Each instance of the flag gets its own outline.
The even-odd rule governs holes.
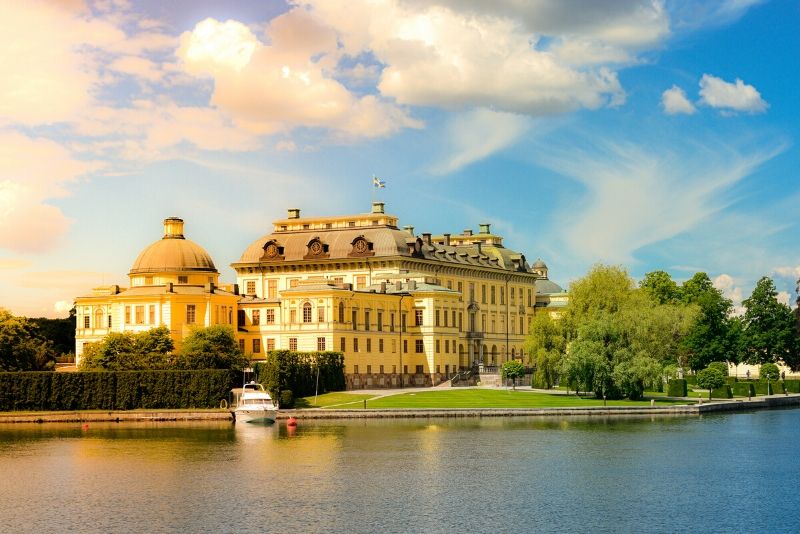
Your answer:
[[[380,188],[384,188],[386,187],[386,183],[385,181],[381,181],[377,176],[373,175],[372,176],[372,181],[374,188],[378,189]]]

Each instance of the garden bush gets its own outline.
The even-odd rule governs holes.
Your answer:
[[[730,385],[726,384],[722,386],[717,388],[716,388],[711,391],[711,399],[730,399],[733,397]]]
[[[800,393],[800,380],[791,379],[789,380],[785,380],[784,383],[785,390],[790,393]]]
[[[765,381],[754,381],[752,383],[754,387],[755,391],[757,395],[772,395],[774,390],[774,383]]]
[[[688,386],[689,385],[696,385],[697,383],[697,376],[695,375],[688,375],[683,378],[687,381]]]
[[[275,398],[280,398],[281,391],[288,389],[297,397],[313,395],[317,387],[317,370],[319,370],[319,393],[341,391],[346,388],[344,373],[344,358],[341,352],[301,352],[285,350],[273,350],[268,353],[266,361],[257,363],[254,367],[257,379]]]
[[[723,375],[724,376],[728,377],[728,371],[729,367],[726,363],[722,362],[715,361],[708,364],[707,368],[718,369]]]
[[[737,382],[731,386],[733,395],[740,397],[750,397],[755,396],[756,393],[752,383],[750,382]]]
[[[279,406],[282,409],[290,408],[294,408],[294,401],[295,401],[293,393],[291,390],[286,389],[281,391],[280,395]]]
[[[671,379],[668,384],[667,396],[676,397],[683,397],[687,396],[687,381],[684,379]]]

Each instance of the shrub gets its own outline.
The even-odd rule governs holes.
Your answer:
[[[784,387],[786,392],[793,393],[800,393],[800,380],[784,380]]]
[[[709,398],[712,398],[713,390],[720,387],[725,384],[725,378],[722,372],[716,368],[709,367],[702,370],[697,373],[697,384],[701,387],[709,390]]]
[[[291,390],[298,397],[313,395],[317,388],[317,376],[319,376],[319,393],[345,390],[344,367],[344,358],[341,352],[300,352],[284,350],[269,351],[265,362],[260,362],[254,365],[257,380],[276,398],[280,398],[280,392],[285,389]]]
[[[687,397],[687,381],[684,379],[671,379],[668,384],[668,388],[667,395],[673,397]]]
[[[727,376],[726,378],[726,382],[727,384],[732,386],[734,384],[738,382],[738,378],[734,376]]]
[[[728,375],[728,371],[729,367],[726,363],[722,362],[715,361],[708,364],[707,368],[718,369],[726,378]]]
[[[280,394],[280,400],[279,404],[280,408],[294,408],[294,396],[292,391],[287,389],[288,390],[282,390]]]
[[[773,385],[775,384],[771,382],[761,381],[752,382],[754,388],[757,395],[772,395],[774,390]]]
[[[684,378],[687,382],[688,385],[696,385],[697,383],[697,375],[686,375]]]
[[[766,381],[766,380],[775,381],[780,378],[780,373],[779,369],[777,365],[773,363],[766,363],[761,365],[759,371],[760,379]]]
[[[716,398],[729,399],[733,397],[732,393],[731,386],[725,383],[724,385],[714,389],[710,393],[710,398]]]
[[[750,397],[755,396],[756,393],[752,383],[750,382],[737,382],[731,385],[733,395],[743,397]]]

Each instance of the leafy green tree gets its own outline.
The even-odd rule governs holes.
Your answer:
[[[683,342],[688,355],[688,363],[692,370],[698,370],[707,366],[710,362],[726,360],[730,351],[729,324],[729,317],[732,307],[731,301],[723,296],[720,290],[714,288],[710,279],[706,273],[698,272],[681,286],[681,294],[684,303],[698,306],[699,312],[693,325],[687,333]]]
[[[769,363],[783,361],[794,370],[800,370],[800,359],[795,319],[791,309],[777,300],[777,291],[772,280],[767,277],[762,277],[757,283],[750,297],[742,302],[745,308],[743,342],[745,349],[747,362],[752,364]]]
[[[51,342],[41,337],[35,324],[23,317],[16,317],[6,310],[0,307],[0,371],[40,371],[53,370],[55,366],[55,357]]]
[[[112,332],[105,336],[102,341],[85,346],[80,365],[81,370],[103,370],[110,371],[133,370],[147,370],[166,369],[174,367],[171,354],[174,348],[173,342],[168,328],[163,326],[139,333],[125,332]]]
[[[239,348],[233,329],[226,325],[214,325],[206,328],[194,328],[184,340],[177,361],[178,367],[186,369],[227,369],[242,370],[247,364],[247,360]]]
[[[565,381],[575,390],[577,396],[582,391],[587,392],[592,391],[603,390],[609,375],[609,361],[605,354],[606,349],[602,342],[588,339],[575,341],[561,363],[561,374]]]
[[[711,400],[712,390],[721,387],[725,384],[725,377],[719,369],[710,367],[700,370],[697,374],[697,384],[702,388],[709,390],[709,398]]]
[[[728,372],[728,366],[726,363],[722,362],[712,362],[708,364],[708,367],[711,368],[719,370],[723,375],[727,377],[729,373]]]
[[[677,284],[667,272],[658,270],[646,274],[640,284],[640,288],[646,292],[653,300],[659,304],[677,304],[681,299],[681,291]]]
[[[560,362],[565,350],[566,342],[562,321],[552,319],[548,313],[537,313],[531,321],[525,344],[526,353],[530,355],[530,363],[535,367],[534,378],[537,387],[552,388],[558,379],[559,375]]]
[[[780,377],[780,372],[779,368],[776,364],[772,363],[765,363],[760,366],[759,371],[759,375],[761,380],[777,381]]]
[[[646,389],[656,389],[663,380],[664,367],[659,361],[643,352],[631,355],[629,351],[622,350],[615,353],[615,364],[612,375],[614,385],[626,396],[633,400],[638,400],[642,398]]]
[[[502,365],[501,371],[503,379],[511,379],[513,389],[515,389],[515,379],[524,377],[525,371],[524,363],[518,360],[509,360]]]

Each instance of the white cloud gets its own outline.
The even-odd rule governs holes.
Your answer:
[[[72,309],[73,305],[73,301],[64,300],[60,300],[55,302],[53,306],[53,310],[58,313],[68,312]]]
[[[726,205],[723,193],[765,161],[775,156],[780,150],[745,153],[734,147],[721,144],[704,146],[693,143],[686,148],[674,143],[672,149],[653,149],[646,146],[644,140],[639,144],[596,141],[600,137],[594,135],[583,150],[581,140],[574,137],[560,147],[556,142],[536,149],[537,160],[556,172],[573,178],[586,188],[584,198],[565,207],[565,212],[554,216],[563,223],[556,229],[575,257],[587,262],[605,261],[616,263],[631,263],[635,252],[643,247],[675,237],[696,227],[710,216],[718,214]]]
[[[699,82],[701,101],[711,107],[728,111],[744,111],[752,113],[764,112],[768,106],[754,86],[746,84],[740,79],[736,79],[733,84],[709,74],[704,74]]]
[[[673,114],[694,114],[696,110],[695,106],[689,101],[683,89],[682,89],[674,85],[669,89],[665,90],[662,94],[662,103],[665,113],[672,115]]]
[[[789,293],[786,291],[779,291],[777,294],[777,301],[788,306],[792,305],[791,301],[791,297]]]
[[[349,136],[379,137],[391,134],[401,128],[419,128],[423,123],[410,117],[406,111],[373,95],[357,96],[332,77],[328,69],[338,61],[337,40],[332,30],[323,26],[310,14],[302,9],[295,9],[270,21],[267,31],[270,44],[263,43],[243,24],[233,21],[222,23],[213,19],[206,19],[181,37],[181,46],[178,54],[189,72],[213,77],[214,89],[211,103],[232,118],[239,128],[258,134],[278,132],[301,126],[327,128]]]
[[[66,232],[70,222],[58,208],[47,203],[51,199],[67,196],[68,192],[65,186],[87,172],[98,168],[97,164],[74,159],[64,147],[50,140],[29,138],[17,133],[0,131],[0,248],[22,252],[38,252],[54,246],[60,236]]]
[[[511,113],[498,112],[486,109],[478,109],[457,115],[450,121],[447,127],[447,138],[451,144],[451,153],[445,160],[434,167],[431,171],[437,174],[448,174],[482,159],[509,146],[531,126],[531,118]]]
[[[743,292],[741,287],[737,285],[733,277],[727,274],[722,274],[713,279],[713,286],[721,291],[726,298],[730,299],[733,303],[735,308],[740,308],[743,298]]]
[[[784,266],[778,267],[774,269],[774,273],[782,277],[790,278],[800,280],[800,265],[794,267],[788,266]]]

